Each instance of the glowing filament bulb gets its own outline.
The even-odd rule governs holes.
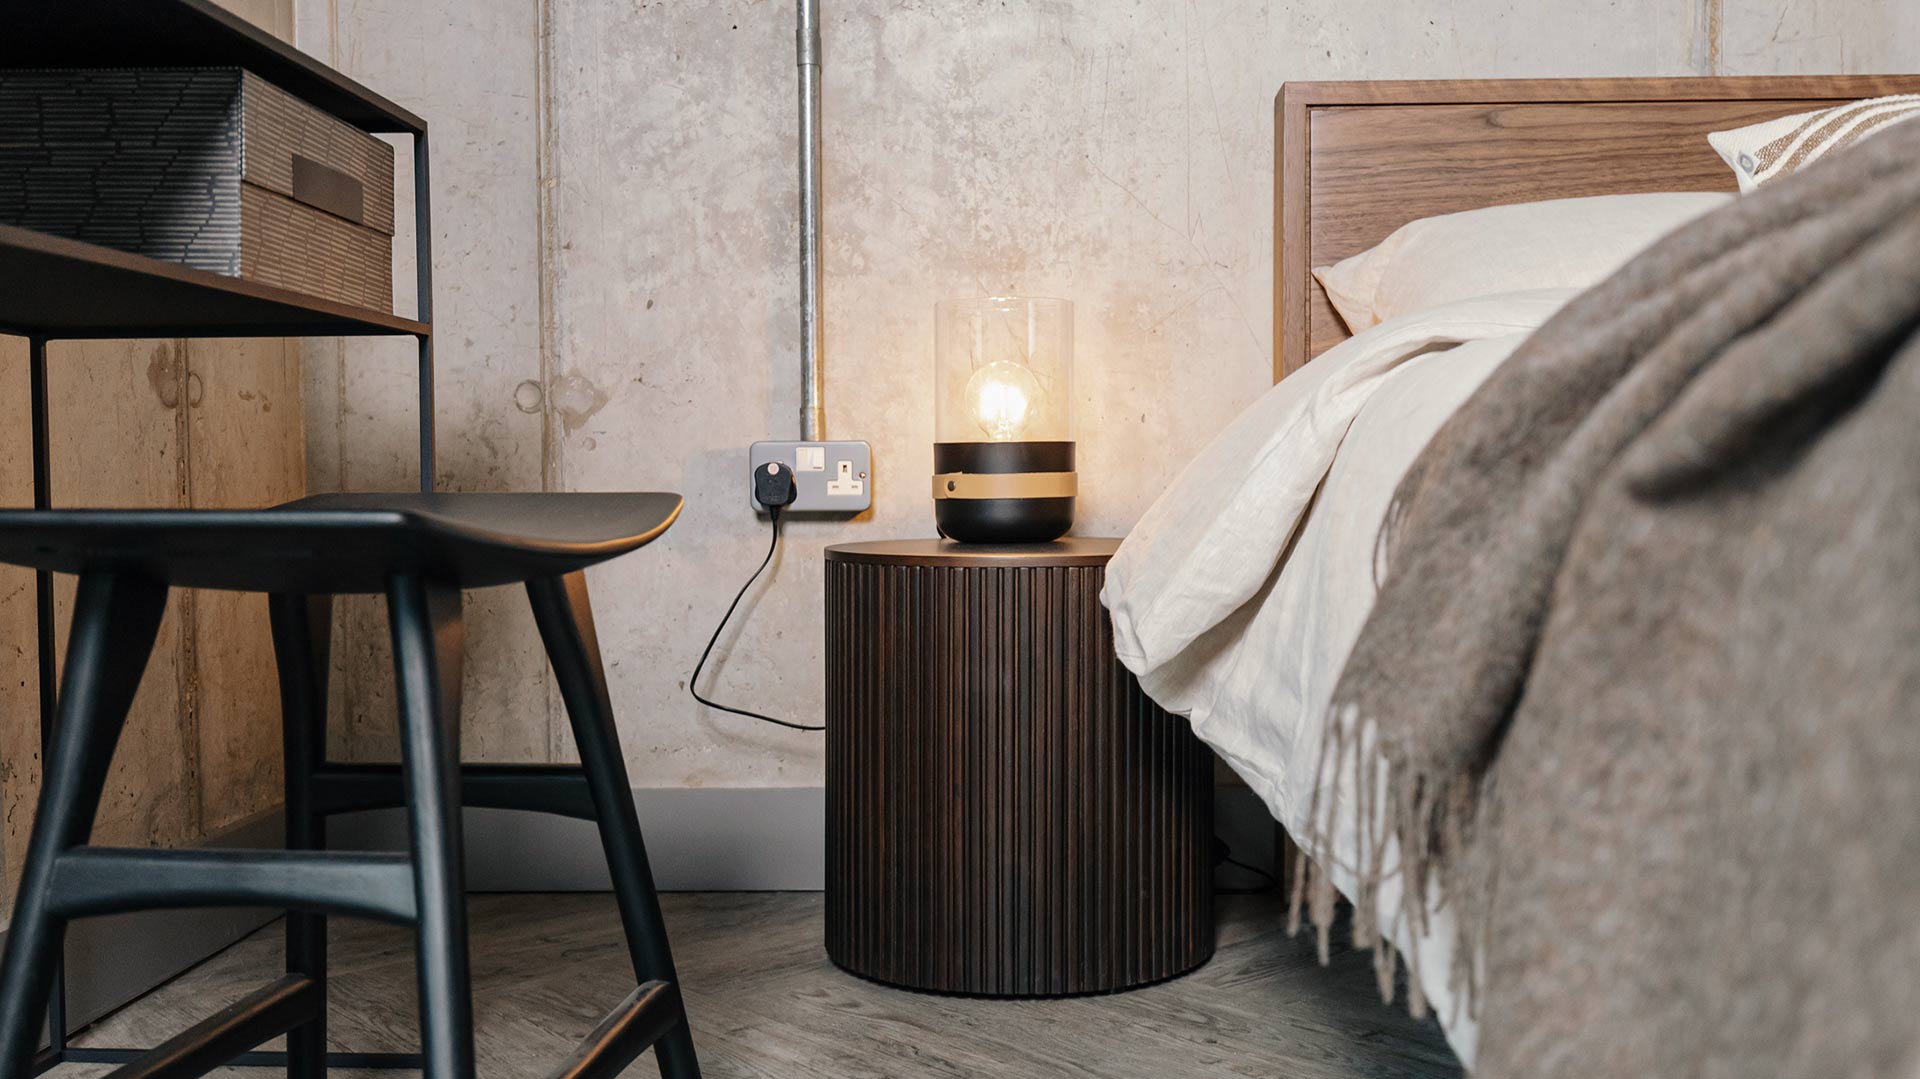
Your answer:
[[[966,391],[976,423],[993,441],[1015,440],[1024,431],[1034,403],[1040,396],[1040,387],[1032,372],[1024,365],[1007,361],[1000,361],[981,367],[969,380]]]

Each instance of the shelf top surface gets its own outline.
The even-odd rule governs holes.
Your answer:
[[[63,339],[109,338],[430,335],[429,326],[408,318],[319,298],[247,280],[222,276],[168,262],[0,224],[0,333]]]
[[[893,565],[992,567],[1100,566],[1108,561],[1121,541],[1111,538],[1070,536],[1047,543],[995,545],[981,544],[964,544],[938,539],[885,540],[836,545],[826,548],[827,561]]]
[[[423,133],[427,127],[421,118],[220,7],[211,0],[10,0],[3,15],[6,30],[0,34],[0,68],[238,66],[246,69],[315,106],[368,131]]]

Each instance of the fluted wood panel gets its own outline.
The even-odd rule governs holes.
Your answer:
[[[1107,615],[1097,600],[1103,565],[895,564],[840,560],[830,551],[827,567],[827,950],[836,963],[860,975],[907,987],[987,995],[1054,995],[1111,990],[1165,979],[1203,963],[1213,953],[1211,757],[1183,721],[1155,707],[1114,658]]]

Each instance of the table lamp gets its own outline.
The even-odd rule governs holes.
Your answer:
[[[939,534],[959,542],[996,544],[1044,542],[1063,536],[1071,527],[1077,490],[1072,407],[1073,306],[1066,300],[1028,297],[989,297],[942,302],[936,305],[936,411],[933,492]]]

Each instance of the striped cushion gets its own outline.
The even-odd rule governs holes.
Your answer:
[[[1793,173],[1825,155],[1847,147],[1859,139],[1899,121],[1920,116],[1920,93],[1868,99],[1826,109],[1793,115],[1732,130],[1709,133],[1709,142],[1735,172],[1743,194],[1773,179]]]

